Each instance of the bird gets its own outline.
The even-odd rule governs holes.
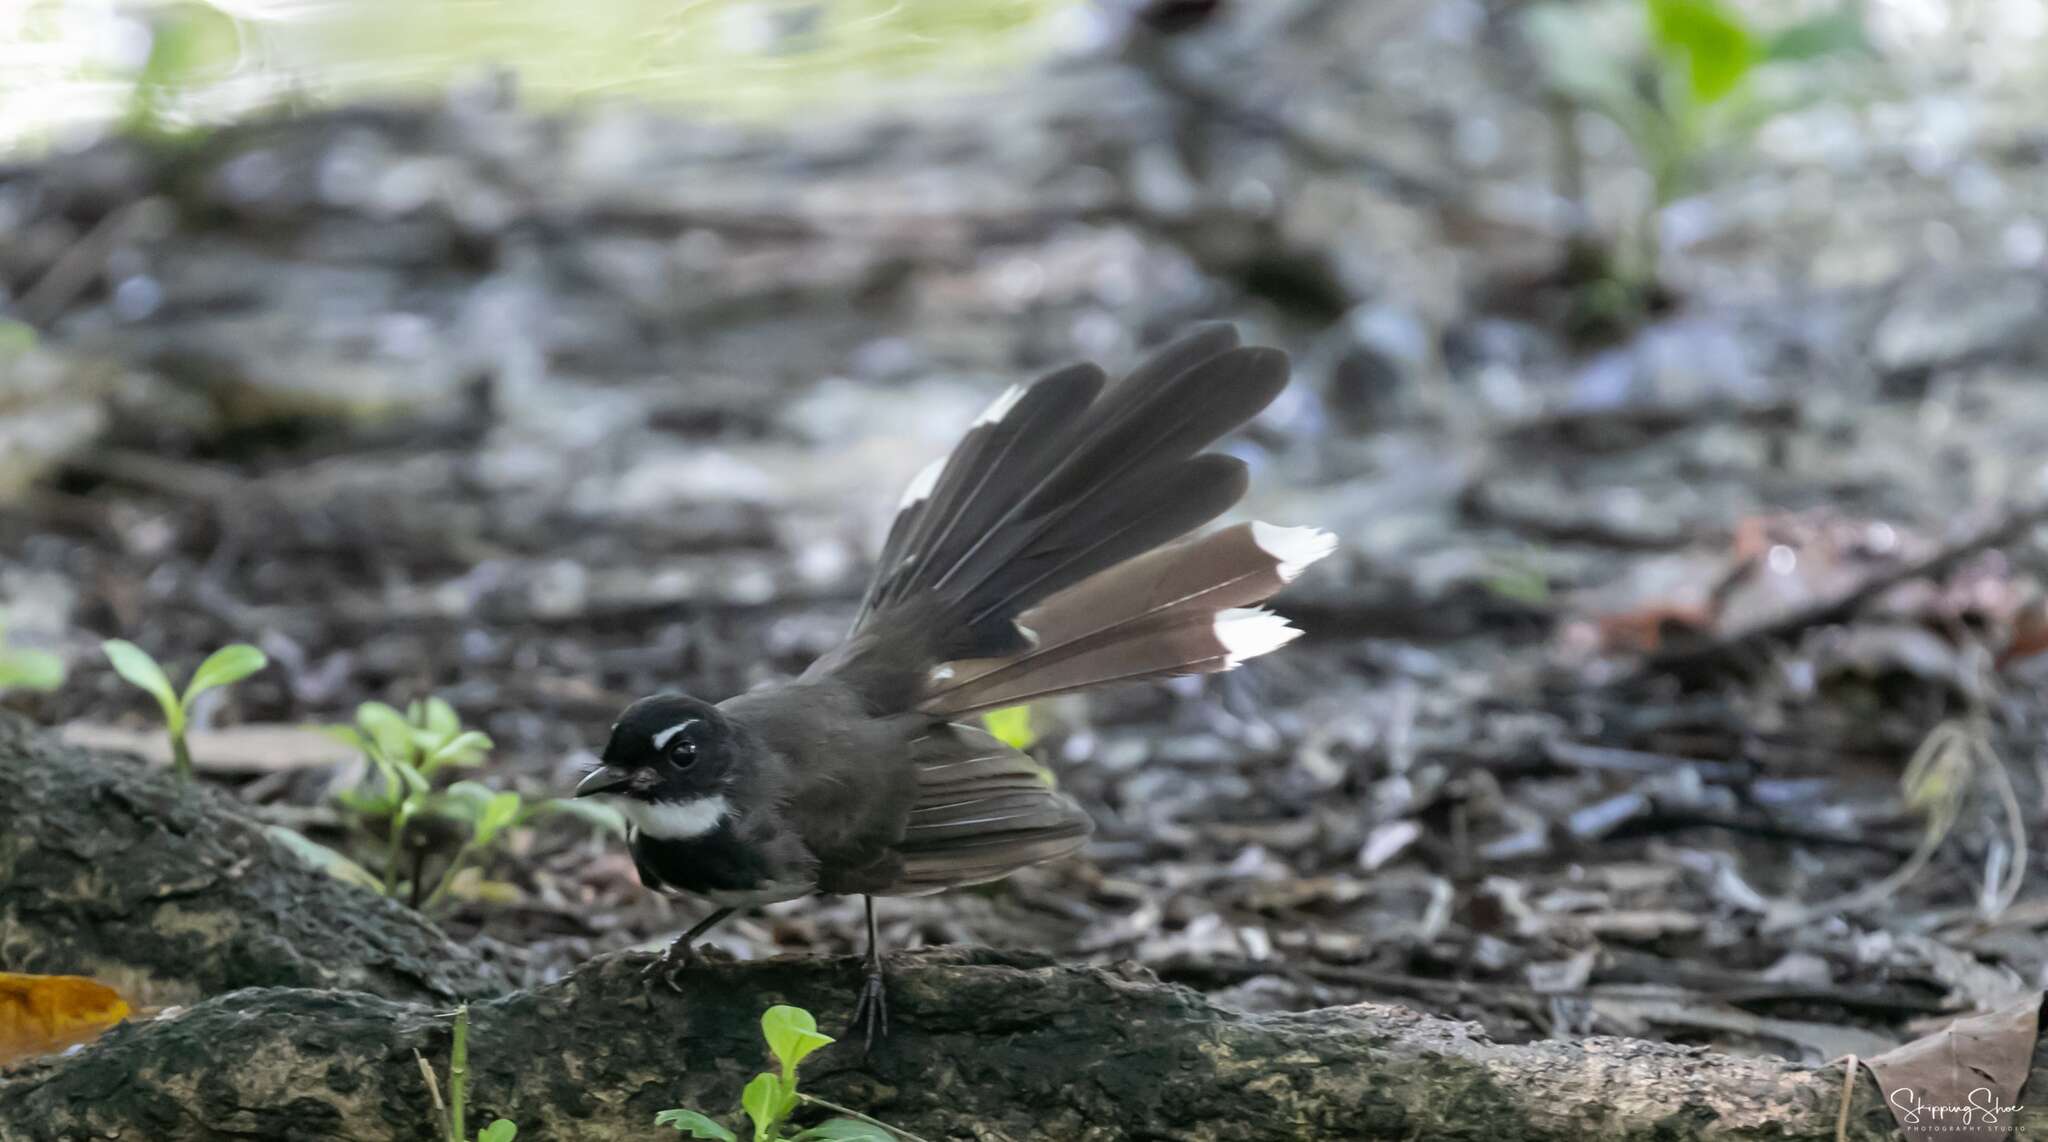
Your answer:
[[[849,634],[797,677],[713,702],[675,692],[642,697],[623,710],[575,796],[601,798],[624,816],[637,873],[646,888],[707,901],[715,909],[676,940],[657,964],[675,985],[701,937],[738,910],[817,894],[865,896],[868,953],[854,1020],[869,1048],[887,1029],[886,991],[874,901],[984,883],[1076,853],[1093,831],[1087,810],[1050,784],[1035,760],[969,720],[979,713],[1116,682],[1223,671],[1288,644],[1303,632],[1259,606],[1336,547],[1330,532],[1251,521],[1193,535],[1234,506],[1249,487],[1245,462],[1208,448],[1264,410],[1288,384],[1288,358],[1277,349],[1243,346],[1233,326],[1212,323],[1169,343],[1113,385],[1095,364],[1074,364],[1004,391],[977,417],[950,453],[921,470],[902,496]]]

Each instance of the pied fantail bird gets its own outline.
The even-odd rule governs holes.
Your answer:
[[[680,938],[662,964],[688,962],[692,941],[737,909],[819,893],[867,896],[868,976],[856,1017],[866,1016],[869,1040],[885,1014],[872,898],[923,894],[990,881],[1074,853],[1089,837],[1091,820],[1076,802],[1048,786],[1034,760],[963,719],[978,712],[1117,681],[1222,671],[1287,644],[1301,632],[1257,605],[1333,549],[1334,538],[1318,530],[1250,522],[1183,539],[1233,506],[1248,487],[1242,461],[1203,450],[1265,408],[1288,383],[1287,357],[1272,348],[1240,347],[1233,328],[1216,324],[1175,341],[1113,386],[1095,365],[1074,365],[1005,392],[978,417],[951,454],[921,471],[904,495],[850,634],[797,678],[713,703],[673,693],[635,701],[615,723],[600,763],[575,792],[610,800],[631,824],[631,847],[643,885],[707,899],[717,910]]]

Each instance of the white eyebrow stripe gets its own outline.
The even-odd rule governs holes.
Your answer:
[[[702,720],[693,718],[663,730],[653,735],[651,741],[656,750],[665,749],[668,743],[676,736],[689,727],[697,724]]]

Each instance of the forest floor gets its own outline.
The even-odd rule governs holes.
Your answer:
[[[182,671],[224,642],[256,642],[276,665],[201,711],[207,731],[346,722],[359,702],[443,696],[498,745],[483,779],[544,797],[567,791],[624,702],[662,688],[718,697],[799,669],[844,631],[896,492],[1005,385],[1079,357],[1119,367],[1191,322],[1221,317],[1296,354],[1298,385],[1233,446],[1255,470],[1248,515],[1332,530],[1342,545],[1279,603],[1309,636],[1231,675],[1049,703],[1034,712],[1043,758],[1099,823],[1086,855],[981,889],[882,905],[887,942],[1034,948],[1074,962],[1135,961],[1241,1008],[1302,1010],[1375,997],[1476,1021],[1509,1041],[1605,1032],[1816,1060],[1883,1049],[1942,1013],[1997,1006],[2048,981],[2048,710],[2039,663],[2048,415],[2048,140],[1994,90],[1964,99],[1889,88],[1771,134],[1695,201],[1665,264],[1675,304],[1637,329],[1590,341],[1569,328],[1572,298],[1546,275],[1560,257],[1550,116],[1510,25],[1475,4],[1280,5],[1265,24],[1050,69],[1013,95],[828,126],[738,130],[617,109],[557,120],[468,95],[437,108],[359,108],[225,129],[176,146],[115,143],[0,170],[0,284],[40,335],[0,392],[0,461],[36,459],[35,478],[0,501],[0,593],[13,643],[63,652],[70,684],[4,704],[86,741],[147,731],[147,702],[98,661],[99,638],[130,638]],[[551,981],[598,952],[667,939],[697,914],[642,891],[621,845],[561,820],[519,832],[442,920],[524,982]],[[331,795],[361,772],[342,750],[290,735],[199,752],[203,771],[270,819],[372,860]],[[735,957],[857,948],[859,901],[818,899],[742,917],[713,941]],[[1626,179],[1627,150],[1593,147],[1594,180]]]

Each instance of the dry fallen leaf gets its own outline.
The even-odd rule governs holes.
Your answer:
[[[131,1007],[112,989],[86,977],[0,973],[0,1065],[51,1053],[92,1040],[128,1016]]]
[[[2028,1076],[2037,1032],[2042,993],[2038,992],[1995,1012],[1961,1018],[1944,1029],[1863,1061],[1872,1073],[1903,1134],[1913,1142],[1999,1142],[2012,1132],[2019,1103],[2018,1092]]]

